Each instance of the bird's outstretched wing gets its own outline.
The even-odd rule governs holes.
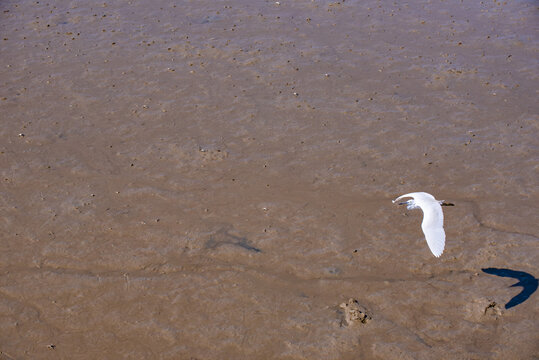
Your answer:
[[[445,245],[445,234],[444,230],[441,226],[440,228],[426,228],[428,229],[423,228],[423,232],[424,232],[427,243],[430,249],[434,256],[439,257],[443,252]]]
[[[431,195],[427,193],[421,192],[415,192],[406,194],[400,196],[394,200],[391,201],[394,203],[404,198],[410,197],[416,199],[416,200],[421,199],[430,199],[435,200],[435,198]]]
[[[445,232],[443,228],[443,214],[442,209],[439,203],[435,201],[429,201],[421,202],[419,203],[424,215],[421,227],[425,235],[426,240],[429,247],[434,256],[439,257],[443,252],[445,245]]]

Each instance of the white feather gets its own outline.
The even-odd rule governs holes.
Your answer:
[[[424,192],[416,192],[403,195],[392,201],[394,203],[403,198],[410,197],[414,199],[406,202],[408,204],[408,208],[411,209],[418,207],[422,209],[423,213],[423,220],[421,226],[430,250],[438,258],[443,252],[445,245],[445,232],[443,228],[443,214],[440,202],[431,195]]]

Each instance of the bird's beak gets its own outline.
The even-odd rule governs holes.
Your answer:
[[[449,203],[443,202],[442,201],[441,206],[456,206],[452,203]]]
[[[408,204],[408,202],[401,202],[397,205],[404,205]]]

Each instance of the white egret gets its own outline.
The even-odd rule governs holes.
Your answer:
[[[413,199],[398,204],[402,205],[406,204],[408,210],[420,208],[423,212],[423,220],[421,226],[430,250],[434,256],[439,257],[443,252],[445,244],[445,233],[443,227],[443,214],[441,205],[448,206],[453,206],[453,204],[446,203],[442,200],[437,200],[430,194],[423,192],[415,192],[400,196],[393,201],[393,204],[403,198],[411,197]]]

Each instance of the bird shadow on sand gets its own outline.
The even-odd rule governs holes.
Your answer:
[[[513,287],[520,286],[524,288],[519,294],[512,298],[509,302],[505,304],[505,309],[509,309],[520,304],[526,300],[537,290],[539,282],[537,278],[530,274],[522,271],[517,271],[509,269],[497,268],[483,268],[482,271],[486,273],[502,277],[510,277],[516,279],[520,281],[510,286]]]

